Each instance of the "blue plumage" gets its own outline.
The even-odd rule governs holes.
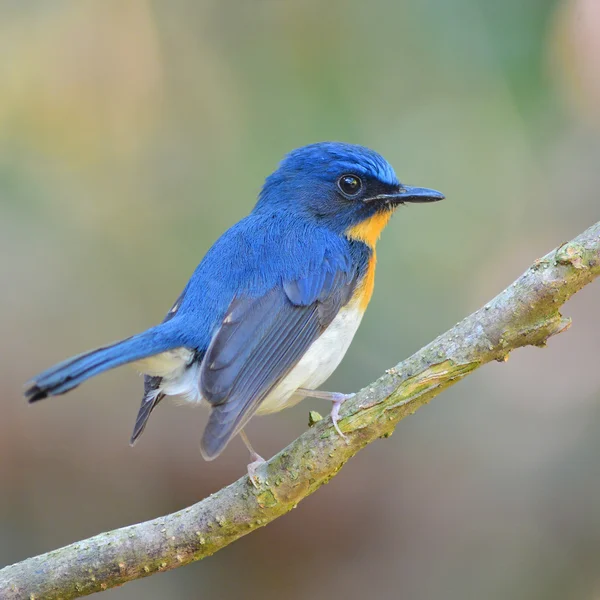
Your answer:
[[[213,406],[203,440],[203,452],[206,458],[216,457],[264,401],[275,407],[285,407],[287,398],[306,385],[319,385],[337,365],[348,345],[365,309],[353,299],[372,290],[373,242],[393,209],[400,203],[431,201],[443,198],[437,191],[402,186],[391,167],[381,156],[365,147],[326,141],[301,148],[290,153],[266,180],[252,213],[224,233],[207,253],[162,324],[120,342],[70,359],[35,377],[26,393],[30,401],[65,393],[91,377],[126,363],[135,362],[146,375],[145,393],[131,441],[140,435],[152,410],[163,396],[181,394],[194,401],[204,398]],[[320,352],[337,353],[335,357],[325,356],[308,358],[311,350],[318,347]],[[336,336],[340,336],[340,350],[335,349]]]
[[[59,395],[71,390],[86,380],[107,370],[181,346],[181,333],[177,328],[165,323],[134,336],[108,346],[99,348],[76,356],[66,360],[43,372],[34,379],[26,394],[29,400],[33,402],[49,395]]]

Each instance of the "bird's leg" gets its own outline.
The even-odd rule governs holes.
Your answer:
[[[331,413],[331,417],[334,427],[338,433],[344,440],[348,437],[343,434],[338,425],[339,411],[341,405],[344,401],[354,397],[355,393],[347,394],[340,393],[305,389],[299,387],[295,394],[321,399],[328,400],[333,402]]]
[[[256,453],[243,429],[242,429],[239,434],[242,440],[246,446],[250,454],[251,462],[247,466],[248,475],[251,482],[254,487],[257,488],[259,487],[255,481],[255,477],[257,477],[257,470],[260,466],[266,462],[258,453]]]

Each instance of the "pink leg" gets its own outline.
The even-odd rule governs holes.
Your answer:
[[[346,400],[352,398],[356,394],[347,394],[315,390],[310,390],[302,388],[299,388],[296,393],[300,395],[322,399],[333,402],[331,413],[330,413],[334,427],[338,433],[343,439],[347,439],[347,436],[343,434],[338,424],[340,405]]]
[[[246,446],[250,454],[251,462],[247,466],[247,470],[250,481],[255,488],[259,488],[255,480],[258,476],[257,472],[258,468],[266,462],[259,454],[255,452],[248,438],[243,430],[241,430],[239,435]]]

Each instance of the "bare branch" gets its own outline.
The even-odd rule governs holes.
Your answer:
[[[112,531],[24,561],[0,570],[0,597],[4,600],[66,600],[91,594],[158,572],[172,569],[210,555],[245,535],[286,513],[335,475],[348,459],[369,443],[391,434],[399,421],[478,367],[493,360],[505,361],[510,351],[526,345],[544,346],[548,338],[569,328],[570,320],[562,317],[558,310],[570,297],[600,274],[600,222],[537,261],[517,280],[490,302],[409,358],[399,364],[343,405],[340,427],[349,438],[346,442],[336,434],[328,418],[317,423],[265,465],[259,487],[255,489],[245,477],[187,509],[150,521]]]

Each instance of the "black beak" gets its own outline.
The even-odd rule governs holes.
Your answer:
[[[390,194],[382,194],[368,199],[368,201],[383,201],[390,204],[419,203],[424,203],[440,201],[446,197],[443,194],[435,190],[425,188],[406,186],[401,186],[398,192]]]
[[[446,197],[438,191],[426,188],[406,186],[402,186],[397,196],[396,197],[398,202],[424,203],[440,201]]]

